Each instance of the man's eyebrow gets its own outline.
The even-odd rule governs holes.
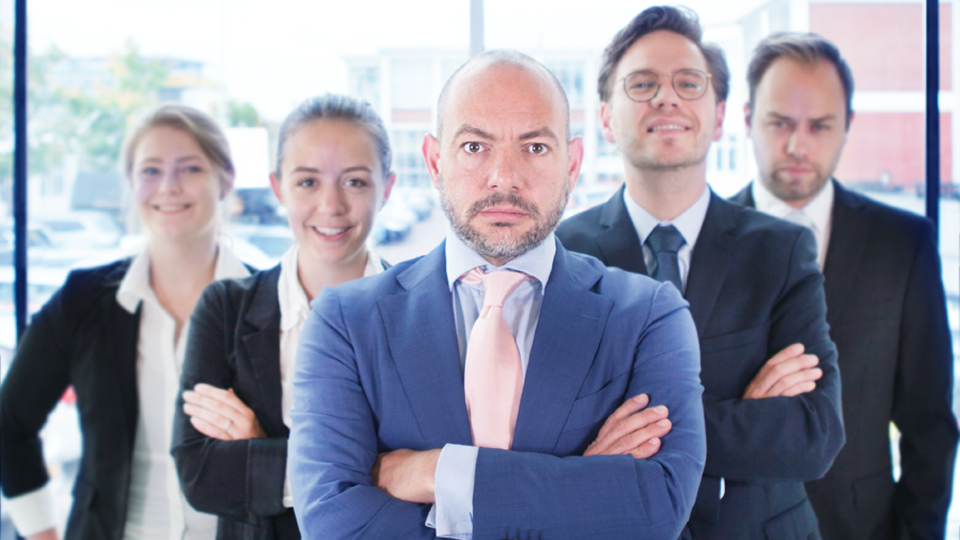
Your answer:
[[[492,135],[474,126],[468,125],[463,125],[454,133],[453,139],[457,139],[459,137],[464,134],[470,134],[474,135],[483,139],[492,140],[496,138]]]
[[[319,169],[317,169],[312,167],[298,166],[291,171],[291,174],[300,172],[311,173],[320,173]]]
[[[556,135],[551,129],[547,127],[543,127],[536,130],[532,131],[522,134],[519,138],[521,140],[527,140],[531,139],[544,137],[551,138],[555,141],[560,141]]]
[[[819,118],[815,118],[810,120],[812,122],[817,123],[829,121],[837,119],[837,115],[833,114],[829,114]]]

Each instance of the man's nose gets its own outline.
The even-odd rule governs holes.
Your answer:
[[[673,86],[672,76],[667,75],[658,75],[658,87],[654,96],[650,101],[651,106],[656,107],[671,106],[676,106],[680,103],[681,99]]]
[[[806,157],[808,146],[808,139],[803,130],[799,126],[792,131],[787,143],[787,153],[793,157],[802,158]]]
[[[519,178],[518,169],[521,165],[522,159],[514,150],[501,150],[494,153],[492,167],[488,181],[488,187],[492,189],[499,189],[507,191],[519,188]]]

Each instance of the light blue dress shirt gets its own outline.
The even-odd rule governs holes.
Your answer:
[[[705,218],[710,201],[711,191],[708,187],[704,187],[703,193],[693,204],[673,220],[667,221],[660,221],[634,201],[630,196],[628,190],[623,190],[624,201],[628,214],[640,240],[644,261],[649,275],[653,275],[657,267],[656,258],[651,248],[645,244],[646,239],[657,225],[673,225],[683,237],[686,243],[678,252],[678,259],[681,282],[685,289],[694,247]]]
[[[525,375],[536,330],[545,286],[549,279],[556,251],[556,243],[553,232],[538,246],[499,267],[493,265],[465,244],[452,230],[448,230],[445,246],[446,269],[448,282],[452,292],[461,366],[464,367],[469,337],[483,304],[483,288],[481,284],[470,285],[459,280],[460,276],[479,266],[486,272],[509,270],[521,272],[536,279],[524,281],[503,303],[503,316],[516,340],[520,356],[522,371]],[[472,539],[473,525],[472,518],[475,471],[478,447],[448,444],[441,450],[435,475],[435,503],[425,524],[436,529],[438,538]]]

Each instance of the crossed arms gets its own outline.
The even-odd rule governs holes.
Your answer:
[[[645,319],[612,310],[592,369],[612,371],[613,380],[599,391],[578,397],[576,404],[593,409],[555,435],[555,446],[523,451],[479,449],[475,472],[473,538],[519,534],[523,531],[540,531],[569,538],[631,538],[641,531],[649,538],[676,538],[687,520],[696,492],[705,452],[703,435],[696,332],[682,298],[668,285],[654,295],[643,330],[634,330],[632,341],[616,338]],[[436,436],[432,422],[443,422],[451,413],[439,407],[432,419],[415,416],[386,344],[366,334],[381,322],[355,314],[366,310],[339,298],[337,290],[325,290],[308,321],[301,339],[295,382],[294,428],[290,442],[290,473],[296,511],[305,532],[320,531],[327,537],[434,537],[434,531],[424,525],[430,505],[401,500],[376,487],[371,476],[380,454],[395,450],[430,451],[417,458],[418,478],[426,477],[425,491],[409,498],[429,502],[429,470],[437,450],[456,438],[454,434]],[[612,451],[624,435],[638,430],[615,421],[597,441],[601,424],[626,401],[643,393],[668,410],[672,423],[654,456],[640,460],[631,455],[580,455],[585,452]],[[626,418],[639,401],[619,413]],[[613,358],[622,352],[622,368]],[[547,384],[529,378],[524,384]],[[383,463],[377,473],[383,486]],[[653,418],[666,411],[651,409]],[[565,443],[576,452],[558,449]],[[639,423],[652,419],[648,412]]]

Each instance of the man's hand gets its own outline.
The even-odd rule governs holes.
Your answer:
[[[649,398],[646,394],[641,394],[628,400],[615,411],[605,422],[596,439],[585,451],[584,456],[629,454],[638,459],[646,459],[653,456],[660,448],[661,442],[660,438],[666,435],[672,428],[671,422],[667,419],[668,411],[665,406],[658,406],[647,409]]]
[[[197,431],[209,437],[222,440],[242,440],[266,436],[255,415],[235,394],[232,389],[224,390],[201,383],[196,385],[193,391],[184,391],[184,412],[190,416],[191,423]]]
[[[743,395],[744,399],[757,399],[773,397],[791,397],[814,390],[816,386],[815,381],[822,377],[822,370],[816,367],[820,361],[817,356],[810,354],[804,354],[804,345],[797,343],[785,348],[767,361],[747,387]]]
[[[59,540],[56,528],[51,528],[26,537],[26,540]]]
[[[395,498],[409,502],[429,504],[435,503],[435,473],[441,449],[437,449],[425,451],[416,451],[405,449],[399,449],[391,452],[383,453],[378,455],[371,474],[373,485]]]

